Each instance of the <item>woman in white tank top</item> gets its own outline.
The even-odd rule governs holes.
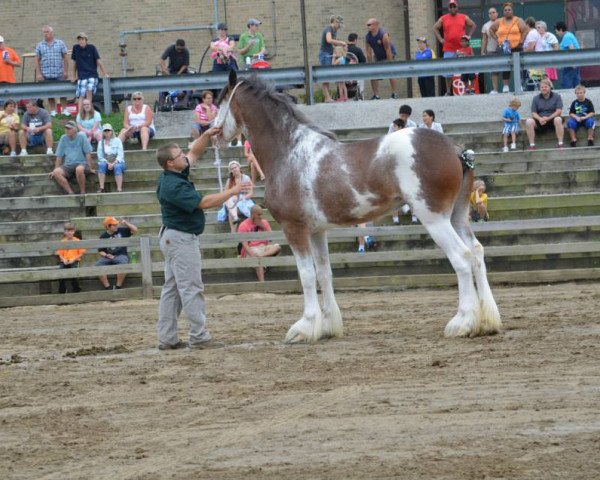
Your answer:
[[[149,140],[155,136],[155,127],[153,121],[153,114],[152,110],[148,105],[144,104],[144,98],[142,92],[134,92],[132,95],[132,105],[128,106],[124,115],[124,127],[119,134],[119,138],[124,143],[127,138],[137,138],[140,142],[143,150],[148,149]]]

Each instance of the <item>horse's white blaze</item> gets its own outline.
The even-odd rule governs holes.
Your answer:
[[[405,201],[412,205],[415,203],[416,199],[420,197],[421,183],[414,170],[414,158],[415,152],[412,143],[412,137],[414,129],[404,129],[384,137],[378,150],[378,155],[393,155],[396,159],[396,163],[394,173],[398,179],[403,196]]]

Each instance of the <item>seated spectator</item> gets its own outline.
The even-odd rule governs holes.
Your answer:
[[[376,248],[376,245],[374,237],[370,235],[360,235],[357,237],[358,243],[358,253],[360,254],[364,253],[366,249]],[[355,225],[360,228],[366,228],[368,223],[363,223]]]
[[[144,104],[144,98],[142,93],[138,91],[132,94],[132,99],[133,103],[127,107],[124,116],[124,127],[119,134],[119,138],[124,145],[126,139],[131,138],[135,138],[139,140],[143,151],[148,148],[149,140],[154,137],[156,132],[153,120],[153,114],[152,110],[148,105]]]
[[[106,174],[110,172],[114,174],[117,192],[122,192],[123,174],[126,169],[123,146],[122,142],[119,138],[114,136],[113,126],[107,123],[102,126],[103,138],[99,143],[97,148],[99,193],[105,193],[105,182]]]
[[[345,65],[347,62],[346,55],[347,57],[347,51],[345,46],[335,46],[333,50],[332,65]],[[348,93],[345,81],[340,81],[342,82],[337,82],[338,96],[337,102],[338,101],[344,102],[348,100]]]
[[[16,157],[16,149],[17,133],[21,127],[19,116],[16,109],[16,102],[13,100],[6,100],[4,103],[4,110],[0,111],[0,146],[7,145],[10,147],[10,157]]]
[[[137,233],[138,228],[123,218],[119,220],[114,217],[106,217],[103,222],[106,231],[101,234],[99,239],[105,239],[109,240],[123,238],[128,238]],[[95,266],[102,266],[128,264],[129,260],[127,247],[106,247],[98,249],[100,257]],[[126,273],[118,273],[116,279],[116,284],[113,288],[121,289],[125,280]],[[105,290],[112,290],[113,286],[109,283],[107,275],[101,275],[99,278]]]
[[[25,113],[23,116],[21,128],[19,131],[19,141],[21,148],[20,156],[24,156],[28,155],[27,148],[29,146],[45,145],[47,148],[46,155],[53,155],[53,146],[52,123],[51,116],[45,109],[38,107],[36,101],[32,99],[27,104]]]
[[[56,155],[55,169],[48,175],[55,180],[63,189],[68,194],[74,194],[69,182],[74,176],[80,188],[80,194],[86,194],[86,175],[91,174],[96,172],[92,169],[92,146],[83,133],[77,131],[77,127],[74,121],[68,121],[65,125],[65,134],[61,136],[57,149]]]
[[[250,217],[250,210],[254,203],[250,198],[253,193],[253,185],[251,185],[246,194],[242,193],[231,197],[224,204],[232,233],[236,233],[237,226],[240,222],[240,214],[247,218]],[[229,162],[229,177],[225,186],[225,190],[232,188],[237,184],[251,181],[249,176],[242,173],[240,163],[234,160]]]
[[[201,93],[201,103],[196,106],[194,114],[194,122],[191,133],[192,139],[197,139],[204,132],[209,129],[211,124],[216,117],[218,110],[217,106],[213,102],[213,92],[206,90]]]
[[[520,114],[519,116],[518,110],[521,105],[520,99],[514,98],[509,103],[508,107],[504,109],[502,115],[504,123],[502,135],[504,144],[503,151],[505,153],[509,151],[508,142],[509,136],[511,139],[510,150],[516,150],[516,137],[519,132]]]
[[[250,142],[247,139],[244,143],[244,154],[247,159],[251,174],[251,179],[253,186],[256,182],[256,178],[257,174],[260,175],[260,180],[265,180],[265,176],[252,150]]]
[[[175,44],[169,46],[163,53],[160,58],[160,69],[163,75],[178,75],[188,73],[188,69],[190,62],[189,51],[185,46],[185,41],[182,39],[177,39]],[[166,60],[169,59],[169,65],[167,70]]]
[[[489,216],[487,208],[488,204],[488,197],[485,192],[486,188],[484,180],[477,179],[473,183],[472,191],[470,195],[469,210],[469,217],[472,222],[485,222],[489,220]]]
[[[457,49],[456,56],[459,57],[466,57],[474,55],[472,47],[470,45],[470,37],[467,35],[462,35],[460,41],[460,47],[461,48]],[[468,95],[471,95],[475,93],[474,83],[475,77],[475,73],[462,73],[461,76],[461,80],[465,88],[464,93]]]
[[[422,117],[423,121],[419,126],[419,128],[428,128],[439,132],[444,133],[441,123],[435,122],[435,115],[434,110],[428,109],[423,111]]]
[[[412,108],[408,105],[404,104],[399,107],[399,117],[393,121],[390,125],[388,130],[388,134],[400,129],[405,128],[416,128],[417,124],[409,118],[412,113]],[[397,124],[398,120],[402,120],[402,124],[398,123]]]
[[[59,269],[69,269],[79,267],[80,260],[87,250],[84,249],[56,249],[56,254],[59,258]],[[66,223],[64,227],[64,233],[61,242],[80,241],[80,239],[76,235],[76,228],[74,224],[70,223]],[[72,293],[79,293],[81,290],[77,277],[73,277],[70,282],[72,287]],[[59,281],[59,293],[63,294],[67,292],[66,279],[61,278]]]
[[[247,256],[254,257],[263,257],[276,256],[281,252],[281,248],[279,244],[269,244],[269,240],[258,240],[242,241],[242,247],[240,255],[243,259]],[[270,232],[271,228],[268,221],[262,218],[263,211],[261,207],[256,204],[252,206],[250,213],[250,218],[245,219],[239,226],[238,233],[246,233],[263,231]],[[264,282],[265,268],[260,266],[255,268],[257,277],[259,282]]]
[[[423,61],[424,60],[431,60],[436,58],[436,56],[432,49],[428,47],[427,38],[423,36],[417,37],[417,50],[415,54],[415,60]],[[418,81],[421,97],[425,98],[427,97],[435,97],[435,81],[434,76],[422,76],[418,77]]]
[[[586,98],[586,88],[582,85],[578,85],[575,89],[576,100],[573,101],[570,107],[567,125],[570,137],[570,147],[577,147],[577,129],[582,125],[587,131],[587,146],[594,146],[595,112],[593,104],[590,100]]]
[[[102,139],[101,124],[101,116],[99,112],[94,109],[91,101],[85,98],[82,102],[82,109],[77,115],[76,120],[79,131],[85,134],[90,143],[98,143]]]
[[[234,54],[235,46],[235,40],[228,36],[228,26],[224,23],[218,23],[217,28],[219,35],[210,45],[212,51],[211,56],[213,59],[213,72],[220,71],[238,70],[236,58]]]
[[[400,107],[400,111],[403,118],[399,117],[393,121],[390,127],[391,133],[395,131],[403,129],[406,125],[404,120],[410,121],[415,127],[416,125],[413,121],[408,118],[413,109],[407,105],[403,105]],[[400,225],[400,214],[408,214],[410,211],[410,207],[408,204],[404,204],[400,210],[394,212],[392,216],[393,223],[396,225]],[[418,218],[414,215],[412,215],[411,222],[414,224],[418,223]],[[360,252],[361,240],[359,237],[359,254]]]
[[[561,117],[563,105],[561,95],[551,90],[551,82],[547,79],[540,80],[540,93],[533,98],[531,108],[531,118],[526,119],[526,129],[529,142],[529,150],[535,150],[535,138],[536,132],[541,132],[554,130],[558,141],[558,148],[563,148],[563,143],[564,131],[563,122]]]

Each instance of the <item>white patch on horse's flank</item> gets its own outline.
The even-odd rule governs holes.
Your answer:
[[[396,161],[394,172],[399,182],[404,199],[410,204],[414,203],[420,197],[421,185],[420,181],[414,170],[415,158],[414,160],[415,151],[412,145],[413,136],[416,129],[404,129],[387,136],[383,137],[377,152],[377,156],[382,155],[393,155]]]
[[[360,218],[367,216],[370,213],[378,208],[374,204],[377,199],[378,198],[376,194],[370,192],[362,193],[354,189],[352,189],[356,206],[350,210],[355,217]]]
[[[294,148],[291,153],[290,160],[298,172],[298,179],[303,197],[301,201],[303,208],[308,214],[308,218],[314,219],[316,225],[323,225],[327,223],[325,213],[320,209],[315,193],[315,186],[321,163],[326,156],[332,153],[334,145],[331,141],[307,127],[302,125],[297,128],[292,140],[295,144]]]

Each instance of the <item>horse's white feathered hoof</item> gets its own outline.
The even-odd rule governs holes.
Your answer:
[[[288,331],[285,339],[285,343],[289,344],[310,343],[319,339],[315,334],[313,325],[304,318],[296,322]]]
[[[329,311],[323,311],[322,320],[322,332],[320,336],[321,339],[334,338],[338,338],[343,336],[343,323],[341,313],[337,305]]]
[[[500,332],[502,325],[500,314],[498,309],[496,303],[492,301],[491,303],[481,301],[481,335],[492,335]]]
[[[474,313],[468,314],[457,314],[446,326],[444,334],[447,337],[466,337],[473,336],[478,334],[477,321],[476,317]]]

